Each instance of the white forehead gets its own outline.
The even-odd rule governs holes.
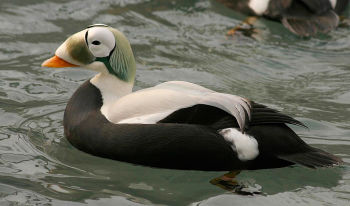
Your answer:
[[[98,41],[105,45],[106,46],[110,48],[108,49],[113,49],[115,45],[115,38],[113,34],[108,28],[104,27],[93,27],[88,29],[88,36],[87,40],[89,44],[89,45],[94,41]]]

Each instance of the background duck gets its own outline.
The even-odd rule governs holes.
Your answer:
[[[288,30],[297,35],[306,37],[308,36],[312,36],[318,33],[327,33],[336,28],[339,23],[339,16],[346,8],[350,0],[216,0],[224,4],[228,7],[251,16],[262,16],[269,19],[280,21]],[[238,30],[242,30],[242,24],[254,25],[256,18],[247,18],[245,22],[231,30],[227,33],[233,35]]]
[[[301,122],[267,107],[238,96],[217,92],[189,82],[177,81],[165,82],[154,87],[132,92],[135,76],[136,64],[130,45],[126,37],[119,30],[101,24],[92,26],[71,36],[57,49],[54,57],[45,61],[42,65],[46,67],[82,67],[99,72],[96,76],[85,82],[73,95],[69,101],[64,114],[64,133],[69,142],[78,149],[93,155],[131,163],[154,167],[174,169],[217,171],[234,171],[284,167],[297,163],[311,168],[332,166],[343,162],[338,157],[308,145],[285,124],[292,124],[304,126]],[[234,172],[218,180],[232,180],[238,172]],[[214,185],[219,181],[213,181]]]

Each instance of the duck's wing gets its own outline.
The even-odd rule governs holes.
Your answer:
[[[132,93],[121,98],[108,109],[108,118],[112,123],[155,123],[160,121],[169,115],[179,110],[197,105],[206,105],[214,107],[224,111],[233,116],[237,122],[241,130],[243,131],[245,124],[250,118],[250,105],[249,101],[241,97],[229,94],[219,93],[191,83],[179,81],[174,81],[161,84],[154,87]]]
[[[193,106],[177,110],[158,122],[159,123],[168,123],[185,124],[200,125],[209,126],[217,131],[222,129],[229,128],[239,128],[238,123],[234,116],[231,115],[223,110],[219,109],[219,108],[208,105],[202,104],[198,104]],[[247,127],[247,121],[244,126]]]
[[[281,124],[279,123],[287,124],[291,124],[307,128],[307,126],[301,122],[295,119],[276,110],[267,107],[267,106],[253,102],[251,102],[252,108],[252,117],[250,123],[249,121],[249,126],[259,125],[268,124]]]
[[[223,110],[212,106],[201,104],[196,105],[178,110],[169,115],[165,118],[158,122],[163,123],[179,123],[192,124],[207,125],[217,130],[228,128],[239,128],[238,123],[234,117]],[[250,127],[259,125],[282,124],[291,124],[307,128],[303,123],[295,119],[276,110],[267,107],[267,106],[253,102],[251,102],[251,116],[250,120],[245,122],[245,130],[249,129]]]
[[[179,123],[209,125],[214,128],[218,129],[229,128],[239,128],[242,132],[250,126],[268,124],[292,124],[306,127],[304,124],[295,119],[263,105],[252,102],[244,98],[234,95],[216,92],[192,83],[179,81],[173,81],[160,84],[154,87],[139,91],[124,97],[116,102],[111,109],[109,120],[114,123],[123,124],[134,124]]]
[[[193,92],[197,92],[212,93],[199,103],[194,105],[176,110],[165,118],[159,121],[163,123],[167,122],[211,125],[215,128],[220,129],[229,127],[246,128],[250,126],[268,124],[291,124],[306,127],[303,123],[287,115],[283,114],[276,110],[267,107],[267,106],[253,102],[238,96],[219,93],[213,91],[192,83],[176,81],[168,82],[158,85],[159,88],[177,88],[175,89],[186,88],[187,92],[193,89]],[[235,116],[229,111],[238,111]],[[224,107],[231,108],[231,110],[226,109]]]

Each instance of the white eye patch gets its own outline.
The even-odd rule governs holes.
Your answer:
[[[87,43],[90,50],[92,54],[96,57],[107,57],[113,49],[115,46],[115,38],[113,34],[108,28],[104,27],[93,27],[87,30]]]

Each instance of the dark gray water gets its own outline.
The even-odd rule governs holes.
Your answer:
[[[225,33],[229,28],[243,20],[244,16],[233,12],[214,1],[204,0],[181,0],[175,1],[153,0],[100,0],[50,0],[1,0],[0,5],[0,205],[187,205],[327,205],[350,206],[350,28],[340,28],[330,34],[310,39],[300,39],[285,30],[280,24],[260,19],[257,26],[263,31],[259,42],[248,38],[226,38]],[[130,39],[138,64],[136,89],[145,88],[169,80],[182,80],[194,82],[215,90],[240,95],[270,106],[295,117],[309,126],[310,130],[293,127],[307,143],[341,156],[347,165],[338,168],[313,170],[300,167],[242,172],[238,179],[246,184],[261,188],[266,195],[246,196],[231,194],[209,184],[209,180],[222,174],[217,172],[179,171],[148,168],[94,157],[79,151],[71,146],[63,136],[62,118],[66,103],[77,87],[95,73],[80,69],[49,69],[40,67],[41,62],[51,56],[57,47],[70,35],[94,23],[106,23],[121,30]]]

